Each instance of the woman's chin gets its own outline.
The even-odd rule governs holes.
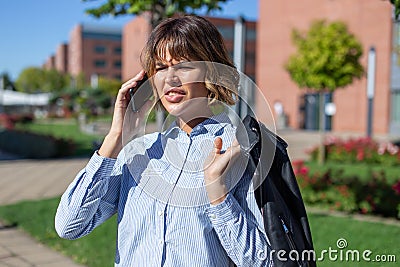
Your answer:
[[[174,116],[179,117],[195,117],[199,116],[203,117],[205,113],[208,114],[209,112],[207,98],[203,97],[195,98],[175,103],[169,102],[164,99],[164,101],[162,102],[165,109],[168,113]]]
[[[188,105],[185,105],[185,102],[181,102],[183,103],[169,103],[165,108],[168,112],[170,114],[178,117],[185,113],[188,109]]]

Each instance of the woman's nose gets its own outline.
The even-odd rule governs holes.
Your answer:
[[[167,73],[166,72],[165,82],[171,85],[173,85],[175,86],[180,83],[179,77],[177,76],[176,71],[173,67],[169,67]]]

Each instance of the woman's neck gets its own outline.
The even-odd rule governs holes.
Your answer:
[[[180,128],[184,131],[189,135],[196,126],[214,115],[209,108],[202,113],[204,114],[199,115],[194,118],[193,117],[189,118],[179,117],[177,122]]]

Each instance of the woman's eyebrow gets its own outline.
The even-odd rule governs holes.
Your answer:
[[[167,66],[168,64],[164,62],[159,61],[161,62],[156,62],[156,64],[155,65],[159,67]]]
[[[173,59],[169,62],[165,61],[158,61],[155,63],[156,67],[158,67],[173,66],[178,65],[183,63],[187,63],[191,61],[184,59],[177,61],[179,60],[174,60],[177,62],[171,62],[175,59]]]

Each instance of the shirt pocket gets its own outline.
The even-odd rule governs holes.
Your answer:
[[[144,194],[146,194],[159,200],[160,194],[160,189],[165,188],[169,185],[168,180],[168,170],[169,166],[164,162],[160,161],[154,162],[156,161],[150,161],[147,167],[139,174],[137,174],[135,182],[137,183],[136,187],[132,193],[132,198],[138,199]]]

